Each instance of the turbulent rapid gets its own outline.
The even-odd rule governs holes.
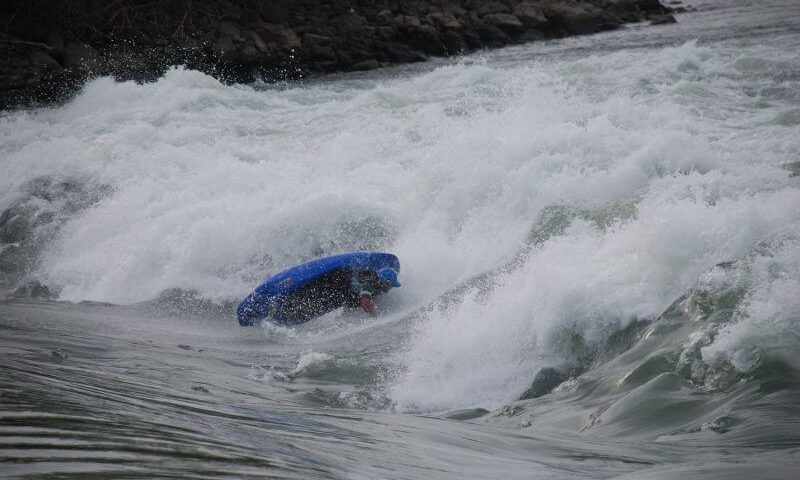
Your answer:
[[[597,35],[529,44],[445,61],[285,84],[225,85],[199,72],[176,68],[154,83],[140,84],[96,78],[64,106],[2,113],[0,120],[0,455],[4,477],[381,478],[794,478],[800,471],[800,6],[789,0],[733,4],[707,0],[669,26],[636,25]],[[401,287],[380,299],[378,319],[341,308],[303,326],[239,328],[234,315],[235,304],[265,277],[305,260],[355,250],[393,251],[401,260]]]

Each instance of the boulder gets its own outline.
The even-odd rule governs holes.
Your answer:
[[[257,50],[263,53],[268,53],[269,49],[268,46],[260,36],[256,32],[248,30],[244,32],[245,37],[249,39]]]
[[[378,61],[374,59],[370,59],[355,64],[352,66],[352,70],[357,71],[362,71],[373,70],[379,67]]]
[[[652,13],[658,13],[663,14],[668,12],[667,8],[662,5],[659,0],[636,0],[637,5],[639,9],[645,12]]]
[[[271,1],[264,2],[260,2],[260,8],[259,12],[261,17],[266,21],[272,23],[282,24],[286,22],[290,19],[289,2]]]
[[[520,35],[525,29],[521,21],[515,15],[502,13],[496,13],[494,14],[490,14],[483,17],[483,21],[500,29],[512,38]]]
[[[544,33],[538,30],[530,29],[522,33],[517,39],[518,42],[523,43],[543,40],[547,39]]]
[[[483,16],[491,14],[502,13],[508,13],[509,9],[506,5],[500,2],[496,1],[489,1],[487,2],[479,2],[479,4],[475,10],[479,16]]]
[[[547,27],[548,23],[548,20],[538,5],[532,2],[522,2],[514,8],[513,13],[527,29],[532,29],[541,30]]]
[[[414,28],[402,31],[403,36],[408,40],[409,45],[430,55],[441,55],[445,54],[446,50],[440,39],[439,33],[437,29],[429,25],[421,25]]]
[[[441,36],[441,41],[445,49],[445,53],[448,55],[460,55],[469,52],[469,45],[463,37],[454,31],[446,31]]]
[[[393,11],[386,9],[379,11],[376,15],[377,20],[382,24],[386,25],[392,22],[394,16]]]
[[[63,49],[64,45],[63,37],[59,33],[55,32],[51,32],[48,36],[47,41],[47,45],[49,45],[52,49],[57,50]]]
[[[301,43],[299,38],[293,30],[284,25],[272,24],[258,21],[253,29],[263,40],[269,44],[274,44],[277,48],[289,50],[293,49],[297,49],[301,47]]]
[[[463,28],[464,27],[464,23],[457,19],[444,24],[443,26],[445,29],[454,30],[459,30]]]
[[[320,45],[330,45],[332,41],[332,38],[328,36],[311,33],[306,33],[303,37],[303,44],[307,46]]]
[[[378,38],[385,40],[391,39],[395,37],[395,28],[387,26],[382,26],[377,28],[376,33]]]
[[[661,25],[677,23],[677,21],[673,16],[669,14],[663,15],[654,15],[649,17],[650,21],[651,21],[650,25]]]
[[[470,50],[476,50],[484,47],[484,43],[477,31],[470,29],[464,29],[458,33],[467,44]]]
[[[31,65],[45,71],[61,70],[62,68],[61,64],[57,61],[48,53],[42,50],[35,50],[30,54],[29,58]]]
[[[348,13],[334,18],[331,22],[335,27],[342,38],[364,37],[373,35],[375,30],[363,16],[353,13]]]
[[[241,31],[239,27],[230,22],[225,21],[220,23],[218,27],[218,31],[223,35],[230,37],[236,41],[242,41],[243,39]]]
[[[242,48],[240,53],[241,57],[241,60],[247,63],[255,63],[261,59],[261,55],[255,46],[250,44],[247,44]]]
[[[306,54],[310,59],[316,63],[321,62],[337,62],[338,59],[334,50],[330,46],[322,45],[313,45],[306,50]]]
[[[457,20],[453,14],[449,12],[434,12],[429,14],[425,17],[428,22],[429,23],[436,26],[440,28],[446,28],[446,25],[450,24],[453,22],[457,22]]]
[[[231,37],[227,36],[222,36],[215,42],[214,47],[215,52],[222,58],[231,58],[237,55],[237,49],[235,45],[234,41]]]
[[[600,12],[595,12],[589,11],[566,19],[566,28],[569,33],[574,34],[588,34],[610,29],[608,24],[603,16]]]
[[[83,43],[77,42],[71,42],[64,47],[62,55],[62,62],[65,68],[78,72],[86,74],[96,74],[100,72],[101,66],[101,58],[99,53],[92,47]]]
[[[493,25],[486,23],[480,23],[476,25],[475,29],[484,44],[489,47],[501,47],[513,43],[513,40],[501,29]]]
[[[582,373],[584,369],[578,367],[564,368],[559,369],[551,367],[545,367],[540,370],[535,377],[531,385],[521,396],[519,400],[535,399],[548,394],[552,392],[557,386],[571,378],[577,377]]]
[[[543,12],[552,26],[557,30],[562,30],[567,34],[589,34],[617,27],[603,11],[590,4],[568,4],[554,3],[546,5],[543,9]]]
[[[409,63],[418,62],[426,60],[426,57],[419,52],[412,49],[407,45],[395,42],[385,44],[384,49],[387,58],[391,61],[397,63]]]
[[[235,21],[240,21],[242,16],[242,10],[240,6],[230,3],[226,3],[223,8],[222,15],[222,19],[230,20]]]
[[[364,46],[358,45],[348,45],[343,47],[337,51],[337,56],[340,64],[347,69],[352,69],[355,65],[374,60],[373,56]]]
[[[394,25],[398,28],[405,28],[410,29],[418,27],[422,24],[419,18],[415,16],[405,15],[398,15],[394,20]]]

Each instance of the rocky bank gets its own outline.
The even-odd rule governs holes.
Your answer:
[[[251,82],[259,76],[268,81],[290,80],[332,72],[369,70],[394,64],[423,61],[432,56],[455,56],[480,49],[615,29],[628,22],[674,23],[671,10],[655,0],[433,0],[423,1],[347,0],[121,0],[111,1],[89,0],[8,0],[0,4],[0,108],[58,102],[75,92],[90,77],[109,74],[120,80],[152,81],[172,65],[182,65],[205,72],[227,82]]]

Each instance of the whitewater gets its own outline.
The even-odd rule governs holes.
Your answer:
[[[139,84],[98,77],[64,105],[0,113],[0,459],[6,479],[86,475],[98,478],[638,478],[793,478],[800,475],[800,23],[800,4],[794,1],[738,2],[702,0],[670,26],[633,25],[602,34],[529,44],[424,64],[278,84],[227,85],[196,71],[174,67],[156,82]],[[264,278],[305,260],[355,250],[389,251],[400,257],[402,286],[380,299],[378,319],[342,309],[298,327],[238,327],[234,306]]]

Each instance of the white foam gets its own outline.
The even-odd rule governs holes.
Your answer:
[[[242,298],[262,277],[309,257],[369,246],[399,254],[403,288],[393,294],[399,312],[422,306],[461,282],[508,261],[518,251],[543,207],[568,204],[593,213],[623,203],[636,213],[601,227],[579,217],[562,237],[552,238],[487,296],[475,295],[419,321],[416,334],[396,360],[402,373],[388,390],[400,408],[436,409],[500,405],[522,392],[542,365],[571,360],[560,339],[565,331],[578,333],[591,344],[634,317],[655,317],[712,264],[743,254],[758,238],[777,228],[798,229],[800,214],[797,184],[780,165],[796,159],[800,137],[773,118],[794,107],[791,96],[756,105],[744,86],[762,87],[765,80],[737,70],[738,59],[765,56],[776,62],[795,62],[785,45],[706,45],[690,42],[678,45],[593,53],[569,53],[507,65],[466,61],[401,78],[372,77],[277,91],[225,86],[200,73],[173,68],[158,82],[141,85],[97,79],[65,107],[11,114],[0,118],[0,136],[6,176],[0,178],[1,206],[6,206],[22,184],[37,176],[56,173],[108,184],[115,193],[68,222],[41,259],[38,275],[61,289],[61,299],[128,303],[151,299],[167,288],[193,289],[210,298]]]
[[[765,351],[770,350],[774,353],[786,352],[785,359],[794,365],[798,364],[796,356],[797,348],[800,343],[800,261],[800,238],[794,236],[768,250],[765,255],[756,255],[748,269],[748,281],[753,285],[731,323],[722,327],[711,343],[701,349],[703,362],[712,367],[724,362],[731,365],[740,373],[748,373],[758,366]]]
[[[318,352],[310,352],[302,355],[298,360],[297,364],[293,370],[292,369],[292,374],[297,374],[302,372],[314,365],[322,363],[331,360],[333,357],[327,354]]]

